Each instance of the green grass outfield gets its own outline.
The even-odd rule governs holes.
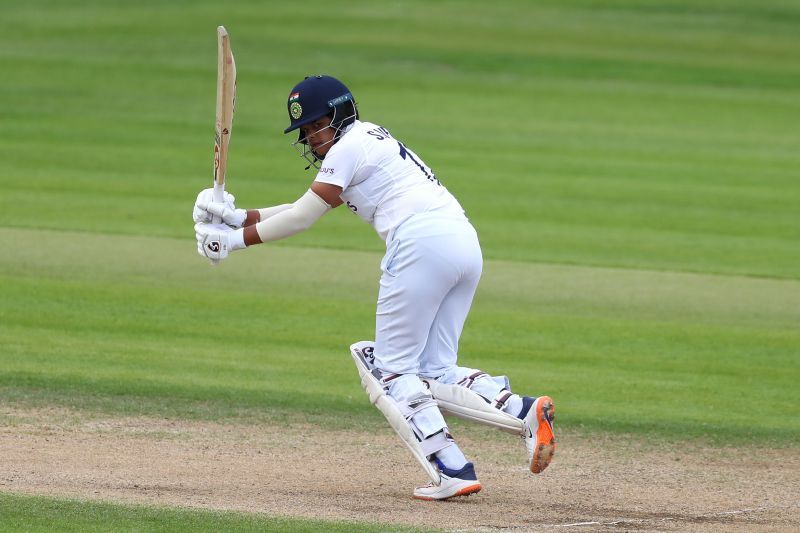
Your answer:
[[[328,215],[309,232],[283,242],[237,253],[215,269],[195,254],[190,212],[196,192],[210,185],[216,64],[215,27],[224,23],[230,32],[240,78],[229,165],[229,188],[240,206],[256,207],[294,201],[313,179],[283,133],[287,91],[307,73],[329,73],[344,79],[356,95],[364,118],[384,125],[425,159],[460,200],[479,231],[486,258],[484,277],[462,340],[462,364],[509,375],[516,390],[555,396],[561,426],[578,431],[636,434],[649,439],[695,438],[714,444],[796,446],[800,427],[800,87],[800,6],[789,0],[635,2],[631,0],[516,2],[350,2],[30,1],[5,5],[0,40],[0,160],[0,403],[68,406],[117,414],[148,414],[220,420],[300,419],[376,428],[385,425],[360,388],[346,346],[372,336],[381,242],[369,227],[342,208]]]
[[[0,492],[0,531],[16,532],[23,531],[30,533],[59,531],[94,532],[199,532],[220,531],[243,532],[319,532],[322,526],[327,533],[376,533],[388,531],[386,526],[361,522],[301,520],[255,514],[133,505],[126,506],[106,503],[89,503],[76,500],[14,495]],[[391,531],[407,533],[436,530],[391,525]]]

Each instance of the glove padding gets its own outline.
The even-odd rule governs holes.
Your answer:
[[[209,259],[215,263],[224,259],[228,256],[231,251],[241,249],[246,247],[244,243],[243,230],[239,229],[233,229],[225,224],[211,224],[199,223],[195,225],[198,254]]]
[[[215,215],[223,219],[226,224],[237,228],[242,226],[246,217],[246,210],[235,208],[235,197],[226,191],[224,193],[225,202],[215,202],[213,196],[214,188],[208,188],[200,192],[197,197],[193,211],[193,221],[200,224],[211,223]]]
[[[246,209],[231,209],[228,203],[223,203],[213,202],[209,203],[199,202],[196,205],[196,209],[203,210],[206,212],[221,218],[224,223],[234,228],[238,228],[242,227],[247,215]],[[208,220],[211,220],[210,215]]]

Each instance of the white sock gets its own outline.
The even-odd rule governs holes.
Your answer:
[[[453,470],[459,470],[465,466],[468,461],[456,443],[453,444],[435,453],[436,458],[444,464],[446,468]]]

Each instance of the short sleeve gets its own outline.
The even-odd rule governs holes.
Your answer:
[[[345,142],[351,139],[343,139],[334,145],[321,163],[320,169],[314,181],[340,186],[343,190],[347,189],[352,181],[355,174],[363,163],[364,155],[362,147],[356,142]]]

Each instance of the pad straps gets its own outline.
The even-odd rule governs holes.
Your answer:
[[[462,379],[456,384],[467,388],[471,388],[474,382],[478,379],[484,376],[489,376],[485,372],[477,371]]]
[[[454,440],[447,430],[446,428],[419,443],[424,453],[427,457],[430,457],[436,453],[454,444]]]
[[[425,438],[423,433],[414,422],[413,418],[417,413],[430,408],[438,409],[438,402],[429,394],[421,394],[407,402],[396,402],[396,403],[418,440],[421,448],[425,456],[429,458],[436,453],[454,444],[454,440],[448,431],[446,426],[436,433]]]
[[[513,393],[506,389],[504,389],[499,392],[491,402],[492,406],[497,409],[502,411],[506,404],[508,400],[512,397]]]

